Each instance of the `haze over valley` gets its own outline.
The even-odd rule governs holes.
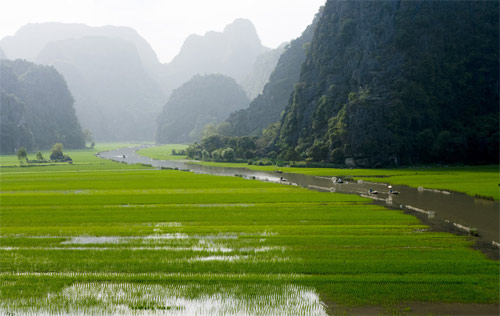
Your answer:
[[[192,34],[186,38],[178,54],[169,63],[161,63],[148,42],[130,27],[116,26],[93,27],[81,24],[51,22],[26,24],[15,33],[0,40],[3,58],[27,60],[36,64],[52,66],[63,76],[74,100],[74,106],[80,126],[97,141],[144,141],[192,143],[212,134],[224,137],[260,136],[267,132],[253,156],[292,161],[311,161],[367,167],[419,163],[496,162],[498,149],[497,69],[496,24],[492,10],[494,3],[480,2],[474,5],[469,2],[431,4],[425,1],[419,6],[410,2],[356,3],[332,1],[317,13],[299,37],[272,49],[263,45],[252,21],[238,17],[221,31],[208,31],[203,35]],[[193,79],[220,74],[232,79],[237,86],[218,93],[219,101],[207,98],[206,89],[191,88],[188,93],[185,85]],[[371,25],[360,21],[356,10],[379,12],[384,19],[370,13]],[[248,101],[232,100],[230,90],[242,88]],[[438,18],[442,11],[451,16]],[[409,20],[410,15],[418,17],[418,21]],[[477,33],[473,38],[466,35],[473,31]]]

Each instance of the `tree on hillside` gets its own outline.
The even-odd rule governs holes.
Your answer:
[[[23,161],[21,160],[26,159],[27,162],[28,160],[27,153],[25,148],[23,147],[21,147],[17,152],[17,157],[21,164],[22,164]]]
[[[227,161],[233,161],[235,158],[235,152],[233,148],[227,148],[222,151],[222,158]]]
[[[83,132],[84,139],[85,143],[91,143],[91,148],[93,148],[92,144],[94,143],[93,136],[92,137],[92,132],[88,129],[84,129]]]

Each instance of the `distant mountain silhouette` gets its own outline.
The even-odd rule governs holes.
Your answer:
[[[243,89],[236,83],[234,79],[221,75],[213,75],[201,76],[197,75],[174,91],[158,119],[158,126],[156,140],[160,143],[183,143],[195,141],[201,138],[202,131],[206,124],[216,124],[221,122],[228,117],[229,113],[247,106],[249,102]]]
[[[262,92],[264,87],[269,80],[271,74],[275,68],[281,56],[288,44],[289,43],[283,43],[275,49],[270,50],[263,53],[258,56],[253,66],[251,71],[241,83],[241,84],[247,95],[252,101],[256,97]]]
[[[135,30],[129,27],[113,26],[92,27],[84,24],[62,23],[48,22],[50,23],[31,23],[22,27],[12,36],[8,36],[0,40],[0,46],[10,59],[25,59],[29,61],[34,61],[41,50],[43,50],[48,43],[58,41],[70,39],[76,39],[91,36],[96,36],[118,38],[132,42],[135,46],[140,57],[142,63],[147,70],[151,73],[158,71],[160,64],[156,54],[146,40],[139,35]]]
[[[75,106],[83,127],[89,129],[97,140],[117,141],[134,140],[153,140],[155,127],[153,123],[160,112],[165,99],[158,85],[144,68],[137,50],[132,42],[117,38],[103,37],[84,37],[48,43],[36,59],[37,63],[52,65],[62,73],[66,79],[76,101]]]
[[[75,100],[75,107],[82,126],[91,130],[97,140],[117,141],[122,140],[153,140],[155,127],[152,123],[156,118],[172,91],[188,81],[195,75],[220,74],[231,77],[244,87],[246,94],[252,98],[261,92],[277,62],[283,47],[272,50],[263,46],[252,23],[244,19],[237,19],[221,32],[209,31],[204,36],[192,35],[187,38],[178,55],[168,64],[161,64],[151,46],[134,30],[128,27],[107,26],[99,27],[92,27],[82,24],[52,23],[37,23],[24,25],[12,36],[8,36],[0,40],[0,47],[10,59],[23,59],[53,66],[64,76]]]
[[[279,60],[266,81],[263,91],[258,96],[253,99],[248,108],[240,110],[231,114],[227,121],[230,125],[229,132],[232,136],[259,135],[268,125],[280,120],[282,113],[288,104],[292,92],[299,79],[301,69],[303,64],[306,59],[306,47],[310,44],[318,22],[322,13],[322,8],[315,17],[311,25],[308,26],[299,38],[293,40],[283,48],[284,52],[278,56]]]
[[[190,35],[185,41],[178,55],[168,64],[164,65],[162,78],[163,86],[167,88],[167,94],[187,81],[197,74],[222,74],[233,78],[240,83],[244,81],[248,74],[252,72],[254,64],[258,56],[270,49],[263,46],[251,21],[244,19],[237,19],[233,23],[226,26],[223,32],[209,31],[204,36],[194,35]]]

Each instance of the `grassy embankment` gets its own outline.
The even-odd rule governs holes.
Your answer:
[[[413,187],[417,187],[421,186],[425,188],[454,191],[465,193],[472,196],[478,196],[500,200],[500,173],[498,165],[480,166],[448,167],[434,167],[412,168],[388,169],[343,169],[321,168],[297,168],[270,166],[260,166],[250,165],[243,163],[222,163],[193,161],[193,163],[233,168],[246,168],[254,170],[269,171],[275,171],[280,170],[284,172],[305,174],[323,176],[348,176],[357,179],[362,179],[374,182],[380,182],[389,183],[395,185],[407,185]],[[164,145],[142,150],[139,153],[146,156],[158,159],[169,159],[159,157],[167,157],[167,153],[170,153],[173,145]]]
[[[494,303],[499,301],[498,263],[471,249],[472,241],[465,237],[444,233],[429,232],[415,217],[374,205],[359,196],[315,192],[297,187],[246,180],[235,177],[218,177],[171,170],[158,170],[110,162],[96,158],[92,150],[68,152],[75,163],[45,167],[1,167],[0,312],[64,313],[73,314],[83,310],[101,313],[135,314],[140,315],[168,310],[187,314],[201,311],[205,313],[320,315],[325,313],[316,295],[324,301],[350,306],[371,305],[393,306],[410,301],[437,302]],[[2,166],[16,158],[2,156]]]
[[[47,163],[29,163],[24,160],[21,163],[15,155],[0,155],[0,166],[3,175],[7,172],[16,172],[45,171],[49,172],[54,171],[64,171],[83,170],[88,169],[92,170],[101,169],[111,169],[144,168],[144,166],[119,164],[99,158],[95,156],[98,152],[108,151],[113,149],[131,146],[136,146],[139,144],[125,143],[106,143],[96,145],[94,149],[69,150],[63,149],[64,154],[68,154],[73,160],[73,164],[65,163],[56,163],[48,161]],[[47,150],[41,152],[44,158],[48,160],[50,156],[51,152]],[[28,153],[28,160],[36,160],[36,153]]]
[[[140,150],[140,154],[149,157],[160,160],[180,160],[187,159],[187,156],[183,155],[172,155],[172,150],[180,151],[185,149],[189,146],[181,144],[169,144],[171,145],[157,146],[151,147]]]

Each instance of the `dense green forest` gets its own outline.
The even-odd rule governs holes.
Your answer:
[[[249,101],[243,89],[238,85],[234,79],[221,75],[211,75],[201,76],[197,75],[174,91],[159,117],[157,123],[158,127],[156,137],[157,143],[182,143],[196,141],[202,137],[203,128],[208,124],[217,124],[227,118],[228,113],[248,106]]]
[[[22,60],[11,61],[4,59],[0,63],[0,90],[1,95],[0,106],[1,119],[0,130],[0,150],[1,154],[13,153],[18,149],[23,147],[30,151],[49,148],[55,143],[63,143],[66,148],[84,148],[84,137],[73,107],[73,99],[63,77],[52,67],[36,65]]]
[[[268,83],[264,87],[263,93],[259,95],[250,103],[249,107],[231,114],[227,121],[230,125],[229,134],[234,136],[253,135],[260,135],[263,129],[269,125],[280,120],[281,114],[289,102],[289,98],[294,86],[299,80],[301,67],[306,58],[305,51],[313,36],[315,28],[321,14],[321,12],[319,12],[313,22],[303,33],[300,37],[294,40],[286,47],[269,79]]]
[[[360,166],[377,166],[393,164],[431,163],[435,162],[498,163],[498,126],[499,3],[495,1],[328,1],[323,15],[319,23],[300,77],[281,123],[280,134],[276,144],[284,158],[291,160],[308,158],[314,161],[347,162]]]

